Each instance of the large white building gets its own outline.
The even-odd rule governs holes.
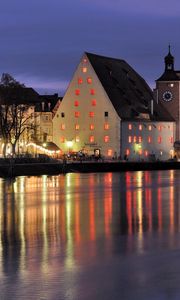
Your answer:
[[[153,93],[142,77],[127,64],[124,60],[106,57],[88,53],[84,53],[70,83],[63,99],[53,119],[53,142],[59,146],[64,153],[81,151],[89,155],[100,155],[111,158],[116,157],[127,158],[130,160],[148,160],[149,158],[164,159],[170,158],[173,154],[173,147],[175,131],[175,123],[173,118],[163,106],[160,102],[156,103],[153,99]]]

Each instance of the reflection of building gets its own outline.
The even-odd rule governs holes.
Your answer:
[[[82,58],[75,72],[60,106],[57,111],[53,120],[53,140],[64,152],[73,151],[82,151],[91,155],[99,152],[106,157],[123,157],[136,160],[153,158],[166,159],[170,158],[173,152],[173,148],[175,125],[173,118],[161,104],[153,101],[153,93],[147,84],[140,75],[136,72],[123,60],[100,56],[95,54],[85,53]],[[71,143],[71,148],[68,147],[69,143]]]

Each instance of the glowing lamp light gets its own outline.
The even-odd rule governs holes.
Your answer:
[[[66,143],[68,148],[71,148],[73,146],[73,142],[71,141],[67,141]]]

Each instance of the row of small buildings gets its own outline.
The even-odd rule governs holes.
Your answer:
[[[63,98],[59,98],[57,94],[51,95],[36,95],[36,100],[31,102],[31,106],[33,110],[33,121],[36,125],[35,130],[28,138],[25,135],[21,143],[32,152],[44,151],[50,154],[56,153],[63,154],[71,154],[102,157],[110,159],[115,158],[119,158],[129,160],[147,160],[152,159],[166,160],[180,154],[174,152],[174,143],[178,149],[179,142],[180,124],[180,71],[174,70],[174,57],[172,56],[169,47],[169,52],[165,59],[165,69],[161,77],[156,80],[156,88],[152,91],[143,78],[124,60],[106,57],[90,53],[84,53],[75,71],[71,81]]]

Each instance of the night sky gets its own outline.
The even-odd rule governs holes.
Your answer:
[[[172,47],[172,53],[175,57],[175,65],[176,69],[180,69],[180,41],[179,37],[180,19],[180,0],[152,0],[150,1],[138,0],[34,0],[26,1],[22,0],[4,1],[2,0],[0,10],[0,73],[4,72],[9,73],[27,86],[31,86],[41,93],[52,93],[57,92],[62,96],[84,51],[91,52],[102,55],[125,59],[153,88],[154,86],[154,80],[160,76],[164,69],[164,64],[163,60],[168,51],[168,44],[170,43]]]

